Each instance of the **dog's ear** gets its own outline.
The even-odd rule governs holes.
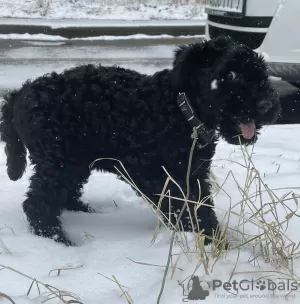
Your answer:
[[[176,49],[175,48],[174,56],[173,67],[177,67],[177,66],[182,64],[183,63],[186,65],[190,63],[191,61],[196,60],[198,61],[199,57],[197,56],[202,52],[204,45],[202,42],[201,43],[197,43],[188,45],[184,45],[180,46]]]
[[[229,36],[219,36],[221,37],[204,42],[206,43],[206,47],[214,52],[218,53],[222,53],[228,49],[230,47],[236,44]]]
[[[181,90],[184,83],[188,78],[191,79],[196,73],[200,73],[201,69],[209,68],[218,58],[224,54],[228,48],[234,44],[234,42],[231,38],[223,36],[209,41],[203,41],[198,43],[187,45],[180,46],[175,50],[173,64],[174,84],[177,88]]]
[[[218,56],[222,55],[227,49],[235,43],[230,37],[226,36],[221,36],[215,39],[207,41],[201,41],[203,42],[187,45],[182,45],[175,49],[174,55],[173,68],[179,63],[185,61],[188,65],[188,63],[193,62],[199,64],[201,68],[208,67],[216,60]]]
[[[179,60],[182,56],[182,54],[183,54],[189,49],[190,45],[182,45],[180,46],[179,46],[175,49],[174,54],[173,67],[174,67],[178,64]]]

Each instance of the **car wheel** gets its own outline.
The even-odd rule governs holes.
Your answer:
[[[287,82],[290,84],[299,89],[300,89],[300,81],[298,82]]]

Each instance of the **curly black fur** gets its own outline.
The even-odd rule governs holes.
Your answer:
[[[163,165],[185,192],[186,184],[186,173],[192,141],[191,136],[192,130],[176,103],[178,92],[185,92],[198,116],[208,129],[215,130],[230,143],[238,145],[239,126],[240,122],[254,121],[258,130],[265,124],[273,123],[277,118],[280,108],[279,99],[268,79],[266,66],[262,58],[253,51],[226,38],[222,38],[179,47],[176,51],[172,69],[166,69],[149,76],[118,67],[110,67],[87,65],[67,70],[60,74],[52,73],[25,83],[22,88],[7,95],[2,106],[2,116],[0,126],[1,139],[6,143],[7,171],[11,180],[20,179],[26,167],[26,148],[29,152],[30,160],[34,167],[34,172],[23,208],[32,229],[38,235],[53,238],[68,245],[71,243],[64,234],[59,217],[63,209],[79,211],[90,211],[80,200],[82,187],[90,175],[89,166],[96,158],[109,158],[121,161],[133,180],[142,192],[155,201],[159,200],[155,194],[160,194],[166,178],[162,169]],[[197,148],[194,154],[190,181],[192,198],[196,200],[208,197],[206,204],[213,206],[208,179],[217,139],[217,132],[212,143],[201,149]],[[197,222],[193,223],[196,228],[204,229],[204,233],[209,236],[218,228],[218,222],[213,208],[203,206],[196,211]],[[96,163],[97,168],[116,173],[114,166],[118,165],[114,160],[104,160]],[[170,215],[171,221],[175,223],[176,216],[183,206],[181,201],[173,201]],[[184,211],[181,227],[188,232],[192,227],[188,212]],[[175,185],[169,187],[172,196],[183,197]],[[164,201],[161,208],[164,214],[169,218],[169,203]],[[256,141],[256,136],[251,139],[241,138],[243,144],[250,144]],[[218,87],[212,90],[211,83],[214,79]],[[235,71],[236,78],[232,79],[230,71]],[[194,207],[191,203],[190,209],[194,216]],[[202,186],[199,194],[198,179]],[[199,137],[199,144],[205,144],[203,140]],[[206,243],[210,242],[208,237]]]

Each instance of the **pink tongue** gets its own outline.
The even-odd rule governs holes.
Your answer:
[[[245,124],[241,123],[240,126],[242,133],[242,134],[245,139],[249,139],[254,138],[252,137],[256,134],[255,133],[256,128],[254,123],[253,122]]]

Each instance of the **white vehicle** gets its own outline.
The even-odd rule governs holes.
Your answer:
[[[206,35],[208,39],[212,39],[222,35],[230,36],[235,40],[246,45],[257,52],[262,54],[269,65],[269,72],[270,76],[279,77],[299,88],[300,88],[300,0],[206,0],[206,12],[208,16],[206,27]]]

